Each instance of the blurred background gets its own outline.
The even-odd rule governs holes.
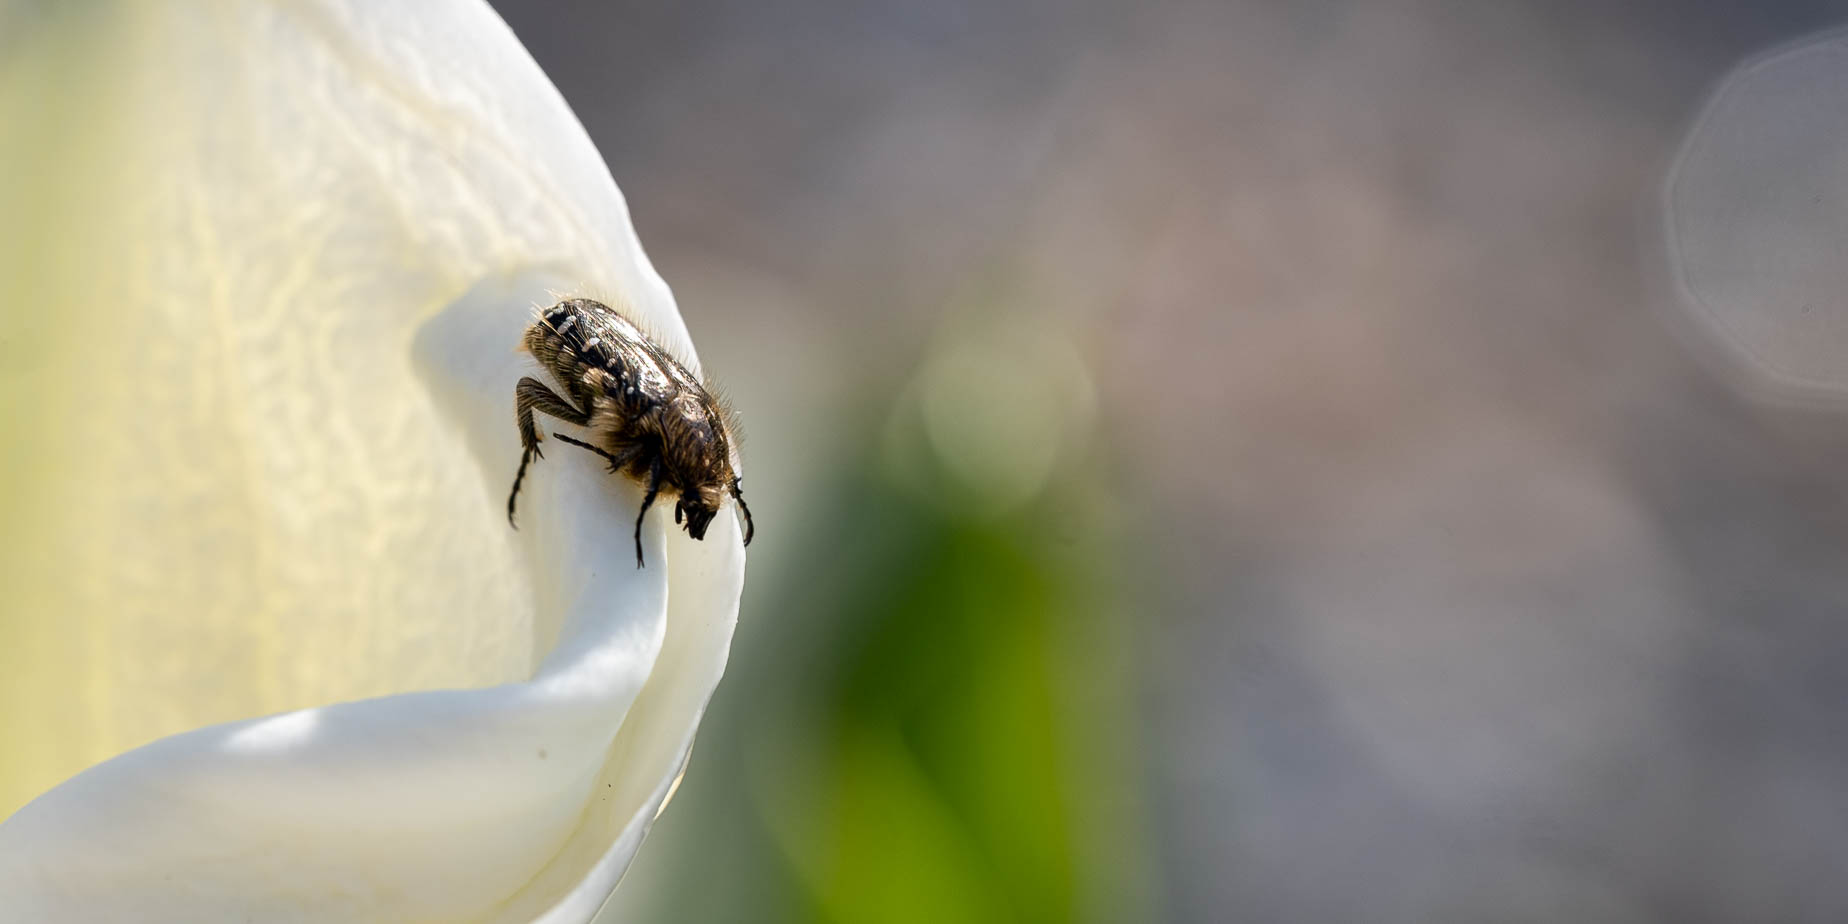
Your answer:
[[[600,145],[703,353],[747,422],[747,484],[760,528],[733,655],[684,784],[605,918],[650,921],[1704,922],[1848,920],[1848,405],[1841,279],[1844,108],[1745,102],[1699,123],[1718,141],[1684,143],[1715,88],[1746,56],[1848,20],[1848,4],[1823,2],[1290,2],[496,3]],[[1809,177],[1836,236],[1808,240],[1806,278],[1780,284],[1779,211],[1751,211],[1767,177]],[[1781,130],[1815,129],[1807,159],[1776,158]],[[1842,61],[1770,89],[1840,86]]]

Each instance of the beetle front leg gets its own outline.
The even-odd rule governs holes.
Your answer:
[[[539,446],[541,438],[534,421],[533,412],[537,410],[578,426],[589,424],[589,413],[580,410],[535,378],[523,377],[516,386],[516,418],[524,451],[507,502],[507,513],[510,526],[516,528],[515,513],[517,497],[528,466],[534,458],[544,458]]]

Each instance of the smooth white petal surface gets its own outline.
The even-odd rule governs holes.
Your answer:
[[[507,530],[499,509],[518,454],[510,392],[530,361],[511,350],[534,305],[560,289],[621,302],[682,357],[693,355],[671,297],[635,241],[622,200],[581,128],[509,32],[481,2],[150,2],[0,9],[0,152],[15,169],[0,182],[0,297],[4,418],[0,477],[32,489],[5,498],[5,611],[0,614],[0,814],[84,765],[159,736],[247,714],[312,707],[166,737],[78,775],[0,823],[0,906],[26,920],[585,921],[609,893],[673,783],[728,650],[744,565],[736,524],[721,518],[701,544],[653,519],[644,535],[650,568],[633,569],[628,536],[639,490],[557,443],[530,476],[518,535]]]

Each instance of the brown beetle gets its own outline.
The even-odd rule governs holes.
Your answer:
[[[513,524],[517,496],[529,462],[542,456],[534,410],[589,430],[590,443],[554,432],[558,440],[596,453],[608,461],[611,472],[629,475],[648,487],[635,527],[637,567],[643,567],[641,529],[646,513],[662,489],[678,494],[674,517],[694,539],[702,539],[726,494],[736,499],[746,525],[744,544],[749,545],[755,530],[732,461],[734,425],[728,412],[690,372],[629,320],[600,301],[565,299],[545,311],[525,332],[522,345],[563,387],[563,397],[535,377],[522,377],[515,389],[516,418],[524,450],[508,501],[508,521]]]

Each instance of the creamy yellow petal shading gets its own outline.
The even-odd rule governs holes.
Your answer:
[[[718,522],[704,544],[650,525],[649,569],[636,573],[625,543],[637,492],[585,460],[552,451],[524,499],[528,529],[510,534],[499,511],[517,450],[509,397],[522,360],[511,347],[547,288],[617,300],[682,356],[693,357],[672,298],[637,244],[621,197],[576,120],[502,23],[480,2],[226,2],[55,4],[0,9],[0,155],[22,168],[0,178],[1,275],[0,362],[5,610],[0,611],[0,816],[97,760],[186,729],[268,712],[304,711],[188,732],[90,770],[0,824],[0,904],[90,921],[115,906],[155,920],[585,920],[609,892],[678,772],[729,645],[744,562],[735,525]]]

